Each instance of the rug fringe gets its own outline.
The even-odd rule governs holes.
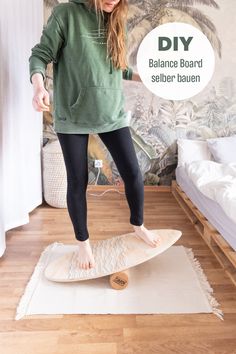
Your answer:
[[[15,320],[18,320],[22,318],[27,312],[28,305],[37,285],[39,276],[40,276],[45,267],[45,265],[48,259],[47,259],[49,254],[50,256],[50,251],[56,246],[59,244],[63,244],[60,242],[55,242],[53,243],[48,245],[42,252],[38,262],[30,279],[26,286],[24,293],[21,298],[16,310]]]
[[[202,268],[200,263],[195,257],[193,252],[191,248],[184,247],[189,258],[198,276],[201,286],[204,291],[211,306],[213,313],[222,320],[224,320],[223,316],[223,312],[217,307],[221,305],[217,302],[217,300],[212,296],[213,290],[213,289],[210,285],[206,276]]]

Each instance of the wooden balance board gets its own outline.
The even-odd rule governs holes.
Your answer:
[[[79,246],[75,244],[75,251],[72,251],[60,257],[53,261],[45,268],[44,273],[45,277],[49,280],[57,282],[71,282],[80,281],[102,277],[107,275],[111,275],[110,280],[110,285],[116,289],[121,289],[126,287],[128,283],[128,269],[142,263],[147,261],[152,258],[165,251],[175,243],[179,239],[182,234],[182,232],[178,230],[168,229],[155,229],[150,231],[160,236],[161,240],[155,248],[145,242],[139,237],[134,232],[91,243],[91,247],[96,264],[95,267],[88,269],[82,269],[77,266],[77,260],[78,258],[76,250]]]

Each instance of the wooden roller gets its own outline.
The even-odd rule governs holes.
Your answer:
[[[110,275],[109,280],[109,282],[112,288],[118,290],[122,290],[126,288],[128,284],[129,276],[129,271],[128,269],[123,271],[114,273],[115,274]]]

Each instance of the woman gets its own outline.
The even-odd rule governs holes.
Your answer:
[[[79,243],[78,252],[78,267],[85,269],[95,267],[95,262],[90,245],[87,225],[87,215],[86,192],[88,181],[87,149],[89,134],[98,134],[101,139],[108,149],[124,182],[127,201],[130,209],[130,222],[133,226],[136,235],[155,248],[161,240],[143,226],[144,185],[128,125],[128,118],[124,108],[124,97],[122,89],[122,79],[141,81],[139,75],[135,73],[127,66],[126,51],[126,24],[128,7],[127,0],[71,0],[67,3],[62,3],[55,6],[42,33],[39,43],[32,48],[32,54],[29,59],[30,65],[30,80],[34,88],[33,107],[38,111],[49,110],[49,95],[44,86],[45,73],[46,65],[53,60],[53,93],[54,119],[53,126],[61,145],[67,173],[67,201],[68,211],[74,228],[75,236]]]

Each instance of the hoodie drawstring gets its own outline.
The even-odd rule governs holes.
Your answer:
[[[112,61],[110,57],[110,70],[109,74],[112,74],[113,70],[112,69]]]

